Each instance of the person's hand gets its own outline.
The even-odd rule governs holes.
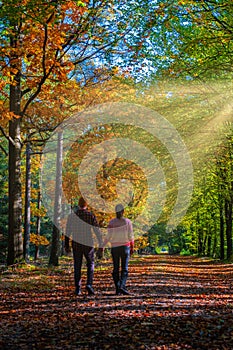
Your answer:
[[[103,248],[99,248],[97,251],[96,255],[98,259],[102,259],[103,257]]]
[[[65,247],[65,251],[68,255],[71,251],[70,247]]]
[[[130,256],[132,256],[134,252],[134,248],[132,247],[130,247]]]

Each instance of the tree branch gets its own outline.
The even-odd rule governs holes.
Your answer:
[[[1,131],[3,136],[15,146],[15,143],[13,139],[5,133],[4,129],[0,126],[0,131]]]
[[[8,153],[7,152],[1,144],[0,143],[0,148],[7,157],[8,155]]]

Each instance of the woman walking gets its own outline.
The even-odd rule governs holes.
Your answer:
[[[119,204],[115,207],[116,217],[117,218],[111,219],[108,225],[108,233],[104,242],[103,247],[109,242],[111,243],[111,251],[113,262],[113,271],[112,275],[116,289],[116,295],[126,295],[130,294],[126,287],[126,283],[128,276],[128,266],[130,255],[134,254],[133,253],[134,245],[134,240],[132,223],[129,219],[124,217],[124,208],[122,204]]]

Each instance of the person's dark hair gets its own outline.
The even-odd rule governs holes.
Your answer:
[[[120,219],[123,217],[124,209],[123,205],[122,204],[118,204],[118,206],[117,204],[115,208],[116,216],[119,220]]]
[[[79,201],[78,203],[79,207],[83,208],[87,206],[87,203],[83,197],[81,197],[80,196]]]

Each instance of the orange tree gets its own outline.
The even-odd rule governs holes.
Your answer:
[[[45,246],[49,244],[49,242],[45,236],[43,236],[36,234],[31,234],[30,237],[30,242],[35,245],[35,261],[38,257],[39,249],[40,246]]]
[[[101,82],[101,67],[105,66],[110,67],[114,65],[128,66],[133,63],[136,70],[140,73],[140,67],[136,63],[140,57],[144,60],[143,46],[148,44],[147,37],[158,22],[163,19],[163,10],[164,4],[147,0],[133,1],[115,0],[86,1],[65,1],[61,0],[46,2],[39,0],[10,0],[1,2],[0,15],[1,45],[0,65],[1,77],[0,89],[1,93],[0,103],[1,121],[1,132],[9,140],[9,209],[8,232],[8,265],[21,260],[23,255],[22,232],[21,226],[22,220],[21,175],[20,167],[22,146],[21,124],[26,119],[30,121],[30,106],[35,102],[43,104],[43,94],[51,97],[51,109],[54,102],[54,95],[50,93],[56,85],[71,79],[79,81],[81,85],[97,78]],[[59,96],[57,102],[61,101]],[[52,119],[56,117],[53,113]]]

